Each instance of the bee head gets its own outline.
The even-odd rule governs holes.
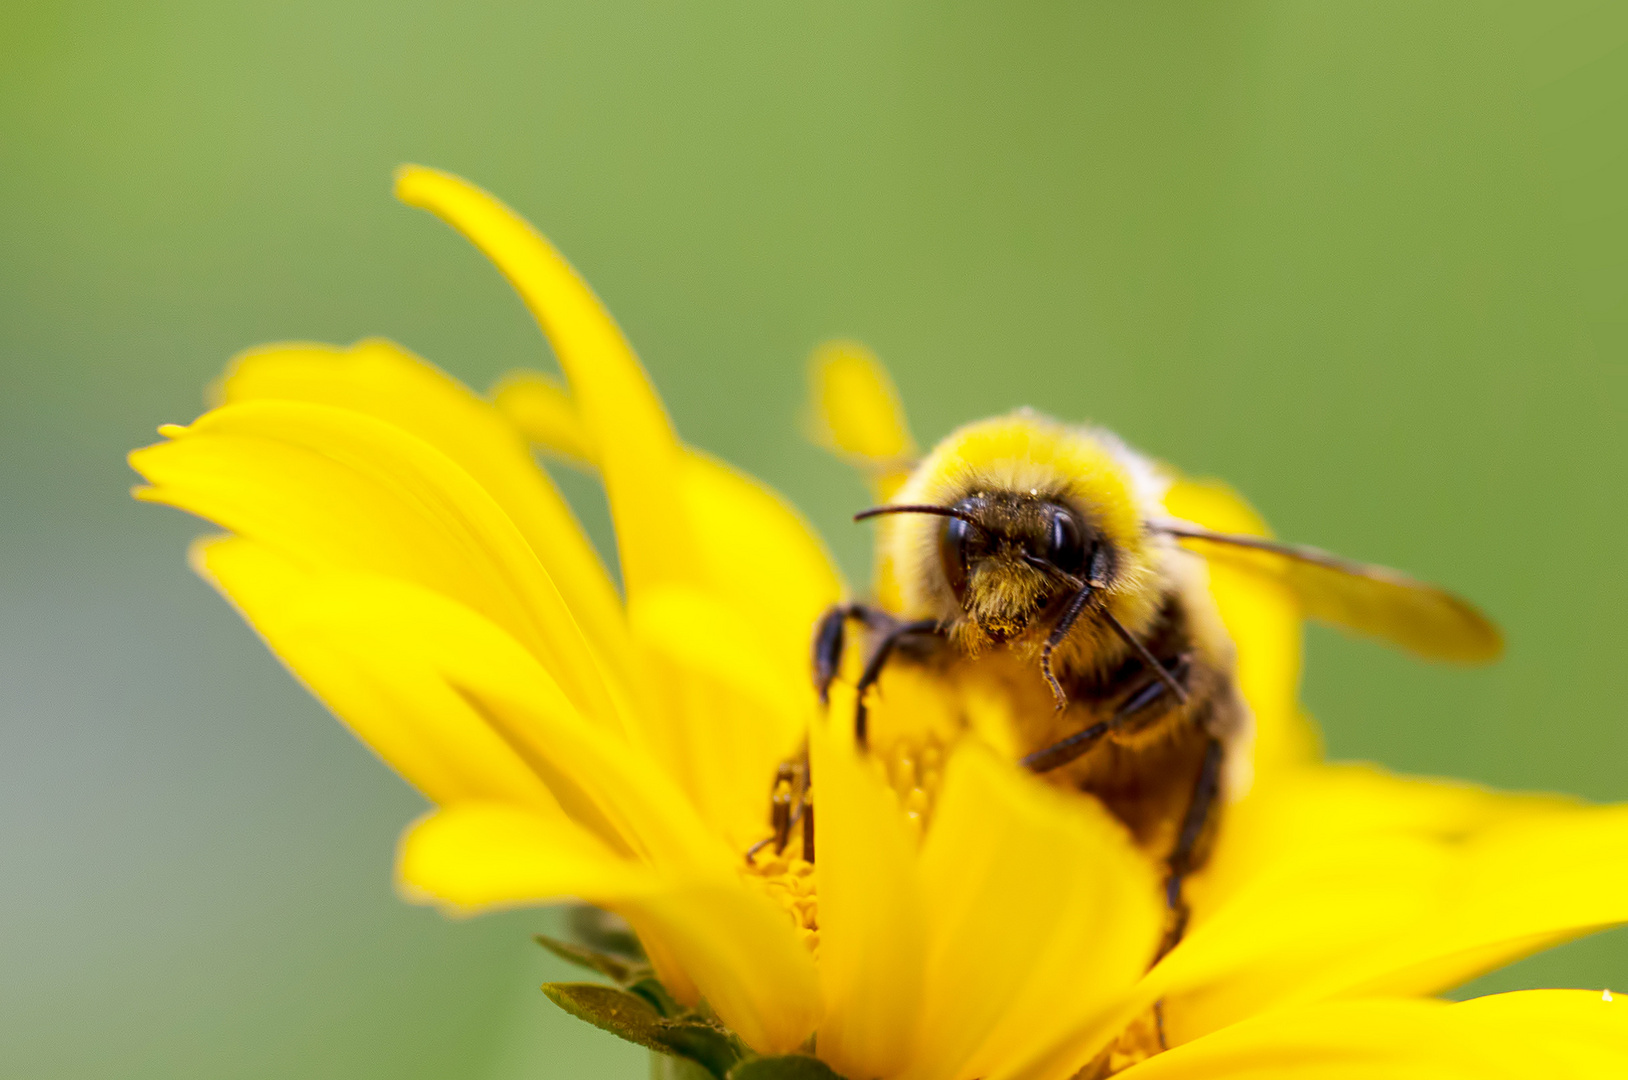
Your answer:
[[[1098,584],[1097,602],[1132,630],[1144,624],[1158,607],[1156,549],[1144,522],[1159,512],[1165,483],[1159,472],[1104,431],[1059,423],[1025,410],[965,425],[945,438],[921,461],[890,502],[860,516],[879,517],[877,595],[882,605],[909,619],[935,619],[969,651],[1007,641],[1020,650],[1036,649],[1084,583]]]
[[[1089,583],[1102,587],[1111,571],[1110,546],[1080,511],[1061,497],[1041,493],[992,490],[972,492],[950,505],[897,505],[875,508],[860,517],[888,514],[925,514],[943,518],[937,534],[937,553],[943,581],[977,636],[998,644],[1021,636],[1039,616]]]
[[[1095,580],[1106,570],[1107,550],[1100,537],[1077,510],[1062,501],[1041,496],[1003,492],[975,492],[952,505],[956,516],[947,516],[940,535],[939,556],[944,579],[967,616],[992,640],[999,643],[1021,635],[1042,611],[1080,587],[1067,582]]]

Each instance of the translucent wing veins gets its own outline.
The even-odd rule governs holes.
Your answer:
[[[1502,654],[1503,640],[1497,627],[1473,605],[1451,593],[1388,568],[1348,560],[1316,548],[1255,536],[1220,533],[1183,521],[1168,520],[1151,523],[1150,528],[1183,541],[1196,542],[1196,553],[1243,567],[1280,581],[1293,591],[1308,617],[1384,640],[1430,659],[1462,663],[1488,663]]]

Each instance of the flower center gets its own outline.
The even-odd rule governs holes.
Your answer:
[[[781,766],[770,800],[773,836],[754,845],[746,854],[745,873],[786,910],[810,951],[817,955],[819,942],[818,900],[815,871],[814,790],[806,785],[806,762],[794,761]],[[926,830],[940,784],[944,749],[935,734],[896,738],[869,756],[871,766],[897,796],[900,811],[919,843]]]
[[[1078,1080],[1097,1080],[1110,1077],[1161,1052],[1162,1048],[1159,1030],[1160,1019],[1156,1005],[1134,1019],[1120,1035],[1078,1074]]]
[[[747,876],[756,879],[765,892],[788,912],[806,947],[817,957],[819,944],[818,901],[813,863],[801,858],[800,841],[793,841],[784,852],[776,852],[771,845],[763,847],[747,859]]]
[[[873,757],[874,766],[883,776],[899,800],[901,810],[919,842],[928,826],[940,784],[944,749],[936,734],[928,733],[912,737],[899,737]]]

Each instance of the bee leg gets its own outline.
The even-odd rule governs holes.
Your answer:
[[[838,671],[845,645],[846,623],[853,614],[853,605],[834,605],[823,614],[816,626],[813,642],[813,664],[814,682],[822,705],[828,703],[829,688]]]
[[[1190,916],[1190,910],[1182,891],[1184,880],[1195,868],[1194,861],[1198,846],[1212,815],[1219,792],[1222,757],[1222,746],[1219,740],[1212,737],[1207,742],[1201,767],[1175,844],[1166,862],[1165,895],[1171,918],[1169,928],[1155,958],[1155,963],[1171,951],[1183,938]]]
[[[822,704],[828,703],[829,687],[839,671],[846,640],[846,624],[851,619],[859,621],[871,629],[891,629],[897,625],[897,620],[885,612],[860,604],[834,605],[823,614],[816,626],[812,647],[814,682]]]
[[[803,796],[801,819],[802,829],[802,857],[806,862],[813,863],[816,857],[815,846],[815,824],[813,798],[813,793],[811,789],[806,789]]]
[[[1068,699],[1053,670],[1052,657],[1056,648],[1064,639],[1095,592],[1097,587],[1093,584],[1087,584],[1074,595],[1043,646],[1040,664],[1043,676],[1054,696],[1057,710],[1061,712],[1067,705]]]
[[[1110,731],[1114,725],[1112,720],[1097,723],[1050,746],[1023,757],[1019,762],[1021,766],[1037,773],[1047,772],[1065,765],[1086,753]]]
[[[895,623],[887,630],[869,659],[856,686],[855,740],[861,748],[867,746],[868,728],[868,710],[865,698],[867,692],[879,679],[883,668],[897,645],[903,638],[914,635],[940,633],[940,626],[936,620],[928,619],[911,622]]]
[[[778,765],[771,789],[770,806],[770,821],[771,835],[751,845],[745,853],[746,863],[752,866],[758,853],[772,844],[775,855],[783,853],[793,832],[801,821],[804,826],[804,849],[811,849],[811,820],[804,820],[804,808],[811,809],[811,778],[806,746],[796,757],[782,762]]]
[[[1163,679],[1155,678],[1129,695],[1118,707],[1111,719],[1097,723],[1054,744],[1019,759],[1022,766],[1038,773],[1050,771],[1063,766],[1084,755],[1106,735],[1140,717],[1157,704],[1163,704],[1166,710],[1179,703],[1170,700],[1171,690]],[[1168,670],[1173,678],[1184,687],[1190,671],[1190,658],[1182,655]]]
[[[773,836],[774,849],[777,855],[784,850],[791,831],[796,799],[795,786],[797,778],[797,769],[791,762],[779,765],[771,799],[771,824]]]

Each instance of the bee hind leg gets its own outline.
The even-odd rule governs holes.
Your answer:
[[[1219,792],[1222,760],[1222,743],[1212,736],[1207,742],[1202,762],[1176,842],[1166,861],[1165,897],[1171,916],[1169,927],[1155,958],[1155,962],[1170,952],[1183,938],[1190,916],[1190,908],[1183,894],[1184,880],[1195,870],[1197,850],[1213,813]]]

